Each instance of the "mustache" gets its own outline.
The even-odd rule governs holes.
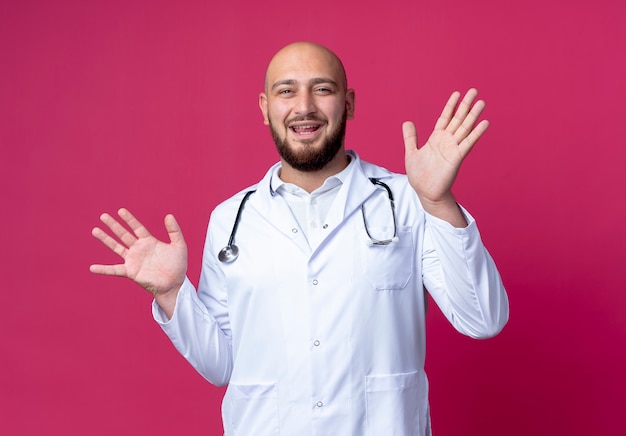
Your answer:
[[[316,121],[322,123],[326,123],[326,119],[315,115],[299,115],[301,116],[296,116],[286,121],[286,125],[294,122],[311,121]]]

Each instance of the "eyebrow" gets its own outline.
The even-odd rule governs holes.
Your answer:
[[[314,85],[327,83],[335,86],[336,87],[338,86],[336,82],[329,78],[319,77],[321,78],[314,78],[308,81],[309,85]],[[274,89],[280,86],[285,85],[294,85],[298,83],[295,79],[286,79],[275,82],[270,89]]]

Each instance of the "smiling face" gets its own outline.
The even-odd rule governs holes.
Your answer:
[[[273,58],[267,70],[265,90],[259,97],[259,104],[264,117],[265,124],[269,126],[284,166],[303,172],[317,171],[326,168],[333,163],[343,159],[343,144],[347,120],[353,118],[354,108],[354,91],[347,88],[345,74],[342,64],[332,52],[318,45],[307,43],[295,43],[284,48]]]

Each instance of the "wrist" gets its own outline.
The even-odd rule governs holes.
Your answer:
[[[172,319],[176,305],[178,294],[180,290],[180,287],[178,287],[167,291],[158,293],[153,296],[156,302],[166,315],[167,315],[168,319]]]
[[[460,207],[450,192],[448,195],[438,200],[432,200],[419,196],[422,206],[426,212],[433,216],[446,221],[456,228],[462,228],[467,227],[468,223]]]

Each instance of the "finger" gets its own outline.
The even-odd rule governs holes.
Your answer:
[[[456,110],[452,119],[446,128],[447,131],[454,134],[465,121],[469,113],[473,103],[478,93],[478,92],[475,88],[471,88],[466,94]]]
[[[133,245],[137,238],[131,233],[115,219],[110,215],[105,213],[100,216],[100,220],[110,229],[112,233],[120,239],[122,243],[129,247]]]
[[[439,129],[443,130],[447,128],[452,118],[457,104],[460,98],[460,92],[455,91],[450,97],[445,106],[442,112],[435,125],[435,129]]]
[[[110,236],[100,228],[97,227],[92,230],[92,235],[101,242],[112,251],[124,259],[126,252],[127,248],[121,244],[116,240]]]
[[[470,133],[459,145],[459,149],[464,157],[468,154],[476,143],[485,132],[488,128],[490,124],[487,120],[482,120]]]
[[[169,236],[171,243],[175,245],[185,245],[185,243],[181,229],[175,218],[172,214],[168,214],[164,220],[165,226]]]
[[[135,235],[139,238],[143,238],[151,236],[150,232],[146,229],[144,225],[140,222],[125,208],[121,208],[118,212],[118,214],[128,225],[133,231]]]
[[[454,133],[454,137],[457,143],[461,143],[471,132],[475,125],[479,117],[483,111],[486,105],[484,101],[478,100],[474,105],[469,113],[467,113],[462,123],[456,130]]]
[[[417,149],[417,135],[416,128],[413,122],[409,121],[403,122],[402,129],[405,147],[405,153],[411,153]]]
[[[103,275],[123,277],[127,277],[126,269],[125,269],[124,265],[112,265],[92,264],[89,269],[91,273]]]

